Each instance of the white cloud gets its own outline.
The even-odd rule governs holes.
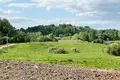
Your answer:
[[[108,16],[109,13],[110,16],[114,16],[117,14],[115,13],[116,14],[111,13],[111,10],[115,10],[118,7],[120,7],[120,0],[30,0],[33,2],[23,3],[12,3],[8,4],[9,7],[13,7],[28,8],[32,7],[47,8],[45,9],[49,12],[53,9],[55,8],[60,9],[58,8],[63,9],[70,12],[74,12],[76,15],[77,16],[81,17],[82,16],[97,17],[95,18],[101,17],[105,18],[103,17]]]
[[[9,20],[11,21],[9,22],[16,23],[29,22],[35,22],[35,20],[34,19],[30,19],[25,17],[10,17],[4,16],[0,16],[0,18],[7,18]]]
[[[92,16],[98,13],[97,11],[92,11],[94,12],[87,12],[76,14],[76,16]]]
[[[115,11],[113,14],[112,10],[118,9],[120,7],[119,3],[120,5],[120,0],[32,0],[35,4],[36,2],[36,6],[41,8],[43,7],[47,9],[49,11],[51,11],[52,8],[58,8],[63,9],[70,12],[74,12],[76,15],[77,16],[81,17],[82,16],[86,16],[99,18],[100,17],[104,18],[108,17],[109,14],[112,19],[114,15],[115,17],[116,13]]]
[[[116,25],[114,24],[119,24],[120,18],[120,14],[119,10],[120,6],[119,3],[120,5],[120,0],[30,0],[33,2],[23,3],[11,3],[7,5],[10,7],[15,7],[24,8],[22,9],[27,8],[35,7],[42,8],[47,8],[45,9],[49,12],[53,10],[52,9],[56,8],[57,9],[62,9],[69,12],[73,12],[77,17],[74,17],[77,19],[73,20],[66,19],[62,20],[60,19],[59,21],[58,19],[52,20],[35,20],[35,22],[30,19],[26,18],[22,18],[12,19],[11,21],[15,23],[15,21],[18,25],[20,20],[24,25],[24,20],[28,22],[25,24],[32,22],[34,22],[34,25],[45,24],[58,24],[63,23],[77,25],[107,25],[111,24]],[[3,12],[6,13],[12,13],[12,11],[8,11],[10,12]],[[67,14],[63,15],[63,19],[64,17],[64,16]],[[29,23],[28,25],[30,25]],[[1,1],[3,0],[0,0]]]
[[[20,11],[10,10],[4,10],[0,9],[0,15],[7,15],[15,13],[20,13]]]
[[[92,0],[87,1],[89,0],[32,0],[32,1],[37,3],[37,7],[47,7],[45,8],[49,7],[56,8],[61,8],[68,11],[73,12],[75,12],[83,10],[83,11],[86,10],[91,10],[94,5],[92,5],[90,4],[94,1]]]
[[[47,7],[45,8],[49,7],[56,8],[61,8],[68,11],[73,12],[77,12],[77,11],[81,12],[82,11],[87,11],[85,12],[90,11],[95,11],[98,7],[103,5],[106,4],[116,4],[120,3],[120,0],[113,0],[115,1],[111,0],[31,0],[35,3],[37,3],[37,6],[40,7]]]
[[[7,5],[10,7],[21,7],[19,8],[23,7],[21,8],[27,8],[35,6],[35,4],[33,3],[11,3]]]
[[[76,16],[80,17],[84,16],[82,17],[85,17],[98,18],[104,17],[105,16],[109,14],[110,14],[114,15],[115,13],[104,12],[100,11],[93,11],[91,12],[87,12],[77,13]]]
[[[51,11],[52,7],[47,7],[46,9],[49,13]]]
[[[12,0],[0,0],[0,3],[4,3],[14,1]]]
[[[0,18],[5,18],[9,20],[12,25],[18,29],[19,28],[27,28],[29,26],[35,26],[36,22],[35,24],[36,20],[27,18],[25,17],[10,17],[4,16],[0,16]]]
[[[9,20],[13,23],[18,23],[21,24],[19,23],[30,22],[35,22],[35,20],[23,17],[8,17]]]

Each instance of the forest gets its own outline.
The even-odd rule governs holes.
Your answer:
[[[113,29],[108,29],[102,30],[92,29],[91,27],[87,26],[74,26],[70,24],[65,24],[53,25],[55,24],[47,25],[41,25],[30,27],[26,28],[28,29],[20,28],[22,29],[17,29],[11,25],[9,21],[6,19],[0,19],[0,44],[6,44],[8,39],[9,43],[15,43],[32,42],[44,42],[53,41],[55,42],[59,40],[78,40],[91,42],[96,43],[102,43],[102,44],[107,41],[109,41],[120,40],[120,35],[119,30]]]

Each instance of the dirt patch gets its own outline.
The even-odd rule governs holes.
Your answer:
[[[26,62],[12,61],[0,61],[0,80],[120,80],[120,71],[108,71],[93,69],[86,69],[77,67],[73,67],[58,65],[49,64],[39,63]]]

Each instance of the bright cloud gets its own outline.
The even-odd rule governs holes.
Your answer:
[[[20,11],[10,10],[4,10],[0,9],[0,15],[7,15],[15,13],[20,13]]]
[[[7,14],[14,16],[14,18],[9,18],[9,19],[12,23],[13,24],[18,26],[19,25],[25,25],[25,27],[32,26],[30,25],[51,24],[60,24],[64,23],[68,24],[77,25],[100,26],[104,25],[105,26],[101,28],[108,27],[113,28],[115,28],[111,26],[115,25],[118,29],[119,28],[120,16],[120,9],[119,11],[120,5],[120,0],[25,0],[21,2],[10,0],[0,0],[0,4],[2,2],[7,2],[11,1],[14,3],[8,3],[6,7],[9,9],[7,10],[0,10],[0,15]],[[13,13],[19,13],[18,9],[25,9],[20,13],[22,14],[17,14],[13,15]],[[67,15],[69,15],[69,20],[68,17],[66,18]],[[14,8],[15,8],[15,10],[11,10]],[[1,6],[4,7],[5,7],[5,5]],[[64,11],[65,12],[60,12],[60,11]],[[49,18],[52,16],[52,19]],[[15,17],[18,16],[20,17]],[[60,19],[55,19],[58,18]],[[65,13],[66,11],[66,15]],[[55,17],[54,15],[55,13]],[[6,17],[8,17],[7,15]],[[49,12],[46,12],[47,11]],[[52,13],[49,13],[50,12]],[[21,17],[22,16],[24,17]],[[25,18],[26,17],[28,18]],[[116,25],[117,24],[119,25]]]
[[[113,18],[113,16],[119,16],[115,14],[119,13],[117,11],[116,9],[119,9],[120,5],[118,4],[120,4],[120,0],[32,0],[35,4],[36,2],[36,6],[41,8],[43,7],[47,9],[49,11],[53,8],[58,8],[58,9],[60,8],[70,12],[74,12],[76,15],[77,16],[83,16],[87,17],[87,16],[91,17],[95,17],[97,18],[101,17],[107,19],[108,15],[109,16],[108,20],[110,17]],[[112,11],[115,10],[116,10],[116,11]]]
[[[14,1],[12,0],[0,0],[0,3],[4,3]]]
[[[64,8],[62,9],[72,12],[83,11],[86,10],[84,11],[88,10],[92,10],[94,5],[96,4],[92,5],[90,4],[94,1],[92,0],[87,1],[89,0],[32,0],[32,1],[37,3],[37,7],[46,7],[46,8],[50,7],[55,8]]]
[[[21,8],[27,8],[35,6],[35,4],[33,3],[11,3],[7,6],[12,7],[21,7],[19,8],[23,7]]]

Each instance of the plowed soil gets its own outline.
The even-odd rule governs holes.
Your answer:
[[[40,63],[25,62],[15,61],[0,61],[0,80],[120,80],[120,71],[111,71],[96,69],[82,68],[78,67],[74,67],[59,65],[52,64]]]

